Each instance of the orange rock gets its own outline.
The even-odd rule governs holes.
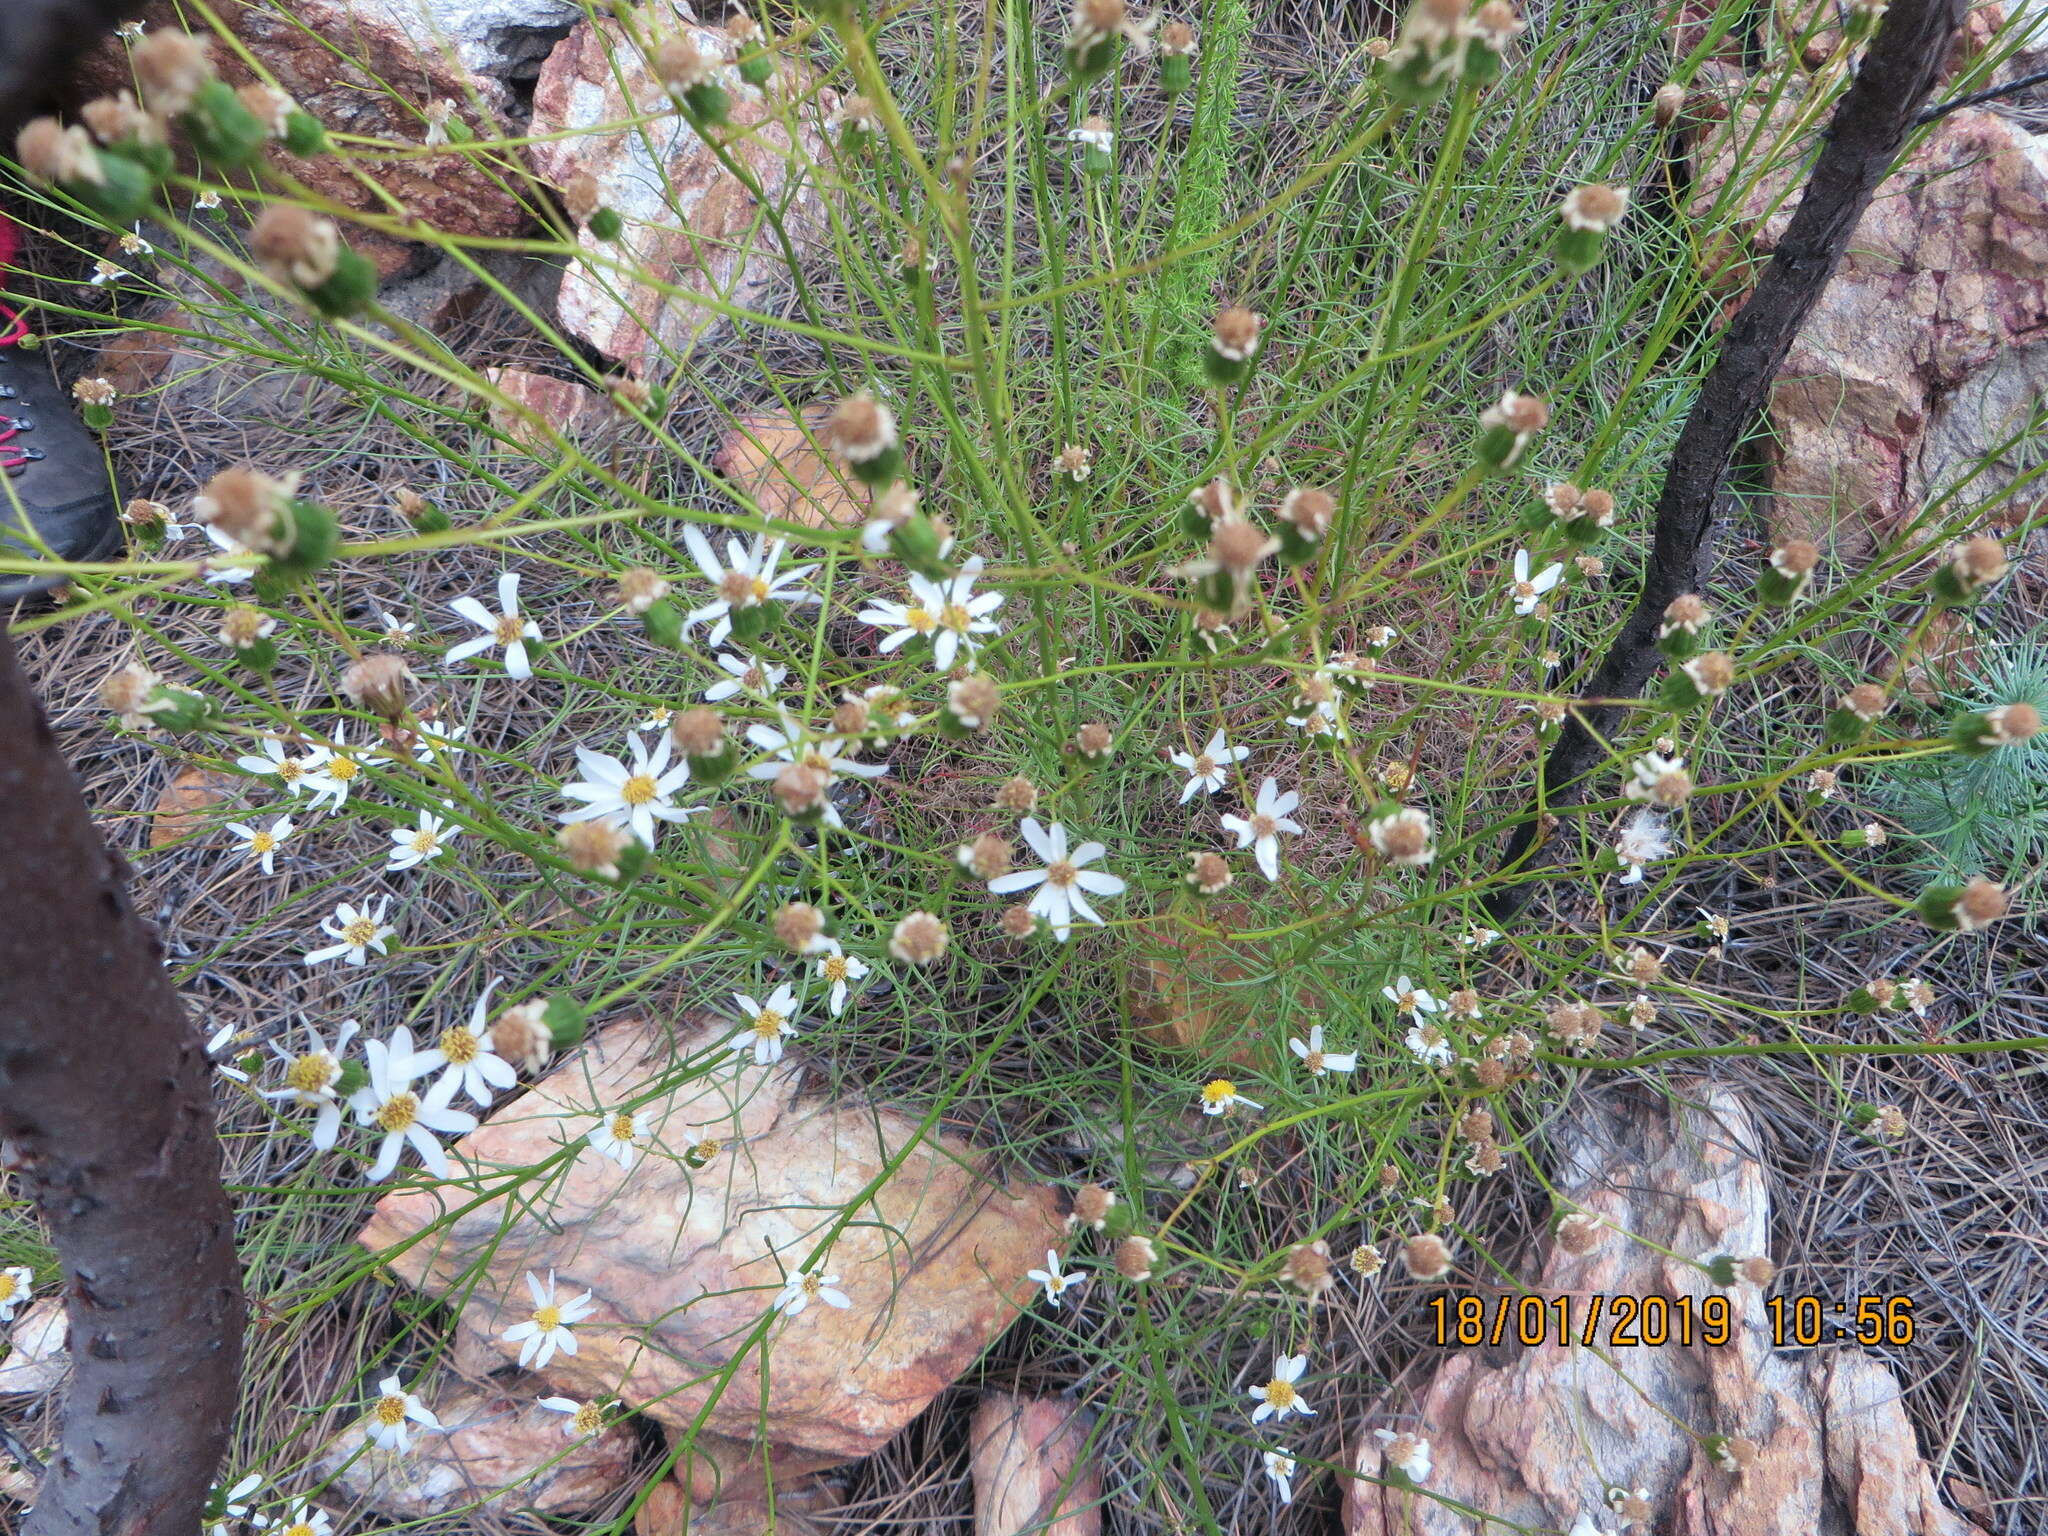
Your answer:
[[[1099,1468],[1086,1448],[1095,1415],[1076,1403],[987,1393],[977,1407],[969,1427],[977,1536],[1095,1536],[1101,1529],[1102,1482]]]
[[[850,481],[814,445],[815,434],[826,413],[822,409],[808,412],[802,423],[784,413],[769,412],[740,416],[714,456],[714,465],[768,517],[818,528],[847,528],[861,523],[867,515],[868,498],[865,489]]]
[[[633,1020],[612,1025],[454,1148],[457,1159],[485,1170],[541,1168],[512,1205],[503,1195],[471,1208],[464,1190],[406,1190],[384,1197],[358,1239],[407,1280],[435,1294],[466,1297],[461,1322],[513,1360],[518,1349],[496,1337],[530,1310],[523,1274],[554,1269],[567,1291],[592,1290],[598,1310],[578,1328],[579,1354],[555,1356],[542,1374],[553,1390],[581,1399],[614,1392],[672,1431],[688,1433],[700,1414],[714,1434],[848,1459],[876,1451],[962,1373],[1035,1295],[1025,1273],[1063,1240],[1057,1198],[1043,1185],[1013,1193],[991,1182],[977,1150],[948,1136],[917,1141],[919,1122],[889,1107],[798,1099],[799,1063],[737,1065],[727,1046],[735,1025],[698,1014],[671,1029]],[[858,1201],[859,1218],[834,1242],[827,1265],[853,1304],[843,1311],[817,1300],[798,1317],[767,1316],[785,1275],[807,1259],[844,1206]],[[626,1172],[587,1145],[564,1155],[605,1113],[639,1097],[652,1143]],[[682,1155],[705,1138],[720,1144],[698,1169]],[[757,1329],[772,1341],[765,1372]]]
[[[506,404],[494,402],[488,407],[491,423],[519,443],[533,450],[547,447],[556,432],[573,441],[582,439],[618,420],[607,401],[577,381],[511,367],[485,369],[486,376],[506,398]]]
[[[159,794],[153,814],[148,846],[154,849],[177,843],[212,827],[215,819],[209,813],[234,798],[244,781],[239,776],[193,767],[179,770]]]
[[[1228,1061],[1249,1066],[1285,1048],[1261,1020],[1271,1017],[1270,998],[1243,982],[1272,969],[1262,947],[1216,937],[1169,913],[1142,920],[1133,930],[1127,1001],[1132,1018],[1146,1038],[1165,1047],[1226,1052]],[[1249,910],[1230,903],[1213,903],[1199,910],[1198,922],[1226,930],[1250,924]]]

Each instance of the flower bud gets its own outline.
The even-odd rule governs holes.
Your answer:
[[[1927,887],[1915,905],[1925,924],[1937,930],[1969,932],[1981,930],[2004,916],[2007,909],[2007,896],[2002,884],[1978,877],[1963,885],[1938,885]]]
[[[1220,386],[1238,383],[1249,375],[1260,347],[1264,317],[1244,306],[1231,306],[1220,312],[1214,321],[1209,347],[1205,357],[1205,371],[1212,382]]]
[[[724,716],[712,707],[696,707],[677,714],[670,723],[671,737],[688,762],[694,775],[708,783],[718,783],[728,776],[735,763],[736,751],[726,734]]]
[[[800,763],[790,763],[781,768],[772,782],[772,791],[785,813],[793,820],[803,823],[814,822],[822,817],[827,805],[827,781],[824,775]]]
[[[1987,586],[2002,578],[2009,569],[2009,563],[2002,545],[1994,538],[1978,536],[1963,543],[1933,577],[1933,591],[1938,601],[1951,606],[1969,603]]]
[[[342,674],[341,689],[352,704],[395,722],[404,716],[409,706],[408,684],[417,681],[404,656],[392,653],[369,653],[357,659]]]
[[[824,444],[844,460],[855,477],[872,487],[883,487],[901,478],[902,457],[896,423],[891,411],[864,391],[841,400],[818,433]]]
[[[1481,434],[1475,447],[1475,453],[1481,465],[1494,470],[1504,470],[1512,467],[1519,459],[1529,443],[1548,424],[1549,408],[1541,398],[1511,390],[1505,392],[1497,404],[1487,409],[1480,417]]]
[[[1686,96],[1685,89],[1678,81],[1670,80],[1661,85],[1654,95],[1652,103],[1653,117],[1658,128],[1668,128],[1677,120],[1684,107]]]
[[[1986,712],[1966,714],[1958,718],[1951,730],[1951,741],[1967,756],[1983,756],[2004,747],[2023,743],[2033,738],[2040,730],[2040,716],[2035,707],[2023,701],[1998,706]]]
[[[1559,208],[1563,224],[1553,250],[1554,260],[1568,273],[1582,273],[1597,264],[1603,255],[1611,230],[1625,214],[1629,198],[1625,189],[1603,184],[1589,184],[1572,189]]]

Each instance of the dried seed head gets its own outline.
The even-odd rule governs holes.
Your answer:
[[[268,206],[257,220],[250,235],[251,250],[264,270],[275,278],[309,289],[321,286],[335,275],[341,249],[340,232],[333,220],[293,204],[277,203]]]
[[[1076,750],[1083,756],[1091,760],[1098,760],[1108,754],[1113,746],[1114,736],[1110,726],[1099,722],[1092,722],[1083,725],[1077,733],[1075,741]]]
[[[1792,539],[1774,548],[1771,555],[1771,565],[1781,575],[1791,578],[1806,577],[1817,567],[1820,559],[1820,549],[1808,540]]]
[[[1481,415],[1483,424],[1503,426],[1518,436],[1526,436],[1542,430],[1547,426],[1549,415],[1547,403],[1539,397],[1511,390],[1505,392],[1498,403]]]
[[[1477,1142],[1491,1139],[1495,1130],[1495,1120],[1489,1111],[1476,1107],[1463,1115],[1458,1122],[1458,1134],[1468,1140]]]
[[[410,684],[417,681],[403,655],[376,651],[360,657],[345,670],[341,679],[341,689],[350,702],[392,721],[400,719],[408,709]]]
[[[1192,56],[1197,50],[1196,36],[1192,27],[1183,21],[1168,21],[1160,28],[1157,41],[1162,54],[1180,56]]]
[[[627,832],[604,821],[589,820],[565,824],[556,833],[557,848],[573,868],[580,872],[610,879],[619,876],[618,860],[632,840]]]
[[[781,768],[772,782],[772,791],[786,813],[793,817],[802,817],[822,809],[826,800],[827,782],[825,775],[801,763],[790,763]]]
[[[1709,621],[1710,612],[1702,597],[1693,593],[1685,593],[1673,599],[1665,608],[1659,637],[1677,631],[1696,633]]]
[[[1882,687],[1874,683],[1863,683],[1852,688],[1842,697],[1841,706],[1865,722],[1874,722],[1885,714],[1889,706],[1888,696]]]
[[[1727,1439],[1723,1445],[1723,1460],[1726,1468],[1739,1473],[1747,1470],[1760,1457],[1761,1447],[1749,1437],[1735,1436]]]
[[[994,880],[1009,872],[1013,864],[1014,848],[1009,841],[990,831],[978,837],[973,842],[960,848],[958,854],[961,864],[978,879],[986,882]]]
[[[1600,1245],[1606,1230],[1606,1223],[1599,1217],[1589,1213],[1577,1212],[1565,1216],[1558,1225],[1556,1232],[1556,1243],[1567,1252],[1576,1255],[1585,1255]]]
[[[579,225],[587,223],[604,205],[602,186],[589,171],[576,171],[560,189],[564,208]]]
[[[1954,914],[1958,928],[1965,932],[1979,930],[2004,917],[2008,904],[2006,892],[2002,884],[1983,878],[1972,879],[1964,888],[1955,903]]]
[[[1577,516],[1584,494],[1580,487],[1567,481],[1547,485],[1542,496],[1546,506],[1555,516],[1567,520]]]
[[[1667,127],[1676,120],[1683,109],[1685,101],[1685,88],[1675,80],[1665,82],[1656,92],[1653,99],[1653,113],[1656,124],[1661,127]]]
[[[529,1073],[536,1073],[545,1066],[554,1049],[551,1033],[544,1022],[545,1004],[539,1001],[530,1001],[505,1010],[493,1023],[490,1030],[490,1042],[493,1053]],[[576,828],[600,828],[602,823],[586,822],[571,825]]]
[[[870,517],[892,529],[900,527],[916,514],[921,498],[919,493],[900,481],[892,484],[873,504],[870,510]]]
[[[1084,1226],[1096,1231],[1103,1230],[1110,1212],[1118,1200],[1114,1192],[1098,1184],[1088,1183],[1075,1191],[1068,1223],[1074,1226]]]
[[[710,81],[716,60],[699,50],[694,41],[686,34],[665,39],[657,48],[654,61],[656,75],[670,90],[678,93],[690,91]]]
[[[1452,1017],[1476,1020],[1481,1016],[1481,998],[1477,989],[1461,988],[1450,992],[1446,999],[1447,1010]]]
[[[617,597],[620,604],[629,614],[641,615],[671,591],[671,583],[657,572],[647,567],[635,567],[622,572],[617,579]]]
[[[1122,1239],[1114,1250],[1114,1264],[1120,1276],[1132,1282],[1148,1280],[1154,1272],[1157,1261],[1156,1246],[1146,1237],[1133,1234]]]
[[[743,12],[735,12],[728,16],[724,24],[724,30],[728,39],[736,48],[750,45],[760,40],[762,36],[761,28],[751,16]]]
[[[131,725],[142,721],[144,707],[152,691],[160,685],[162,679],[146,666],[138,662],[129,662],[111,673],[100,685],[99,698],[105,707]]]
[[[772,929],[778,942],[794,954],[808,954],[823,934],[825,925],[823,913],[815,906],[805,902],[791,901],[778,909],[772,920]]]
[[[1497,1059],[1486,1057],[1474,1063],[1472,1069],[1474,1082],[1482,1089],[1492,1091],[1504,1086],[1507,1079],[1506,1067]]]
[[[676,746],[686,757],[703,758],[716,755],[725,745],[725,720],[720,711],[709,707],[698,707],[684,711],[673,718],[670,725],[671,736]]]
[[[1506,0],[1487,0],[1471,18],[1470,25],[1472,32],[1498,52],[1526,30],[1526,24],[1514,6]]]
[[[1973,589],[1989,584],[2004,576],[2009,568],[2009,562],[1999,541],[1986,535],[1969,539],[1956,551],[1951,561],[1951,569],[1966,588]]]
[[[1336,1279],[1330,1260],[1330,1244],[1325,1240],[1319,1239],[1311,1243],[1296,1245],[1289,1249],[1279,1273],[1282,1280],[1310,1297],[1320,1296],[1334,1285]]]
[[[1420,867],[1430,862],[1434,855],[1432,843],[1433,826],[1426,813],[1410,808],[1373,820],[1368,831],[1372,844],[1390,863],[1400,867]]]
[[[1682,669],[1700,693],[1708,697],[1718,697],[1731,686],[1734,679],[1734,667],[1732,659],[1727,653],[1717,651],[1703,653],[1682,664]]]
[[[946,926],[936,915],[923,911],[912,911],[895,925],[889,943],[889,951],[893,957],[904,963],[922,966],[934,964],[944,956],[949,944],[949,934]]]
[[[828,447],[853,463],[865,463],[889,451],[899,441],[893,413],[867,393],[858,393],[841,400],[823,425],[820,436]]]
[[[1652,985],[1662,980],[1664,972],[1663,960],[1639,945],[1631,947],[1626,956],[1626,974],[1639,985]]]
[[[211,39],[171,28],[150,32],[130,50],[130,61],[142,90],[144,103],[152,114],[171,118],[189,109],[198,91],[214,77],[210,55]]]
[[[1220,311],[1213,325],[1212,347],[1221,356],[1229,361],[1240,362],[1255,356],[1259,348],[1264,319],[1260,314],[1242,306],[1233,306]]]
[[[623,414],[647,413],[654,402],[654,390],[646,380],[628,375],[614,376],[606,381],[609,402]]]
[[[1757,1256],[1742,1260],[1738,1266],[1738,1271],[1743,1280],[1760,1288],[1769,1286],[1776,1273],[1775,1264],[1767,1257]]]
[[[1911,1127],[1908,1118],[1897,1106],[1886,1105],[1879,1108],[1872,1123],[1873,1127],[1879,1135],[1893,1139],[1905,1135]]]
[[[1991,739],[2001,745],[2020,743],[2033,738],[2040,729],[2040,716],[2035,707],[2025,702],[2016,702],[1998,706],[1985,713],[1984,719]]]
[[[991,724],[1001,705],[1001,690],[993,679],[983,674],[975,674],[949,684],[948,703],[950,711],[961,724],[971,730],[981,730]]]
[[[1006,780],[998,789],[995,799],[995,808],[1019,814],[1027,814],[1035,808],[1038,798],[1038,791],[1035,785],[1029,778],[1019,775]]]
[[[1215,895],[1230,885],[1234,876],[1226,860],[1219,852],[1205,851],[1191,854],[1191,869],[1185,878],[1201,895]]]
[[[124,90],[114,95],[97,98],[85,104],[78,114],[97,140],[105,145],[133,140],[152,145],[163,142],[164,136],[161,122],[142,111],[131,92]]]
[[[861,698],[846,698],[835,707],[831,716],[831,730],[841,737],[856,737],[861,735],[869,728],[871,713],[868,704]]]
[[[1056,460],[1056,469],[1058,473],[1076,482],[1085,481],[1092,473],[1093,454],[1087,447],[1076,444],[1069,444],[1062,449]]]
[[[1311,487],[1296,487],[1284,498],[1279,511],[1280,519],[1294,527],[1306,540],[1317,541],[1326,536],[1334,522],[1336,502],[1327,491]]]
[[[75,125],[67,127],[50,117],[39,117],[26,124],[17,135],[16,157],[25,172],[33,179],[41,183],[100,184],[105,178],[90,135],[84,128]]]
[[[1390,1162],[1383,1164],[1376,1177],[1381,1192],[1391,1192],[1400,1186],[1401,1180],[1401,1172],[1397,1165]]]
[[[1353,1273],[1363,1278],[1377,1275],[1384,1267],[1384,1258],[1377,1246],[1367,1242],[1352,1251],[1347,1262]]]
[[[1038,920],[1027,904],[1019,903],[1006,907],[999,919],[999,929],[1006,938],[1020,941],[1031,937],[1037,930]]]
[[[1498,1145],[1489,1140],[1475,1143],[1472,1153],[1465,1161],[1464,1165],[1468,1171],[1478,1176],[1485,1177],[1498,1173],[1505,1165],[1505,1158]]]
[[[247,605],[237,604],[222,614],[219,634],[223,643],[235,649],[245,649],[266,636],[275,626],[275,620],[260,610]],[[347,691],[347,673],[342,684]]]
[[[1190,493],[1190,502],[1212,527],[1234,520],[1236,516],[1234,492],[1229,482],[1221,476]]]
[[[1566,196],[1561,209],[1566,225],[1575,230],[1604,232],[1621,219],[1628,207],[1628,193],[1623,189],[1604,184],[1588,184],[1575,189]]]
[[[267,137],[282,138],[286,132],[290,115],[297,109],[294,100],[283,91],[262,82],[252,82],[236,89],[237,101],[262,125]]]
[[[1581,498],[1579,510],[1582,517],[1600,527],[1612,526],[1615,510],[1615,501],[1612,493],[1604,489],[1595,488],[1585,490]]]
[[[1238,520],[1229,520],[1215,526],[1209,544],[1209,558],[1217,567],[1241,580],[1249,576],[1265,558],[1277,548],[1277,541],[1249,522]]]
[[[1433,1233],[1421,1233],[1410,1238],[1404,1243],[1402,1255],[1403,1264],[1412,1277],[1423,1281],[1434,1281],[1449,1273],[1452,1267],[1452,1253],[1444,1239]]]
[[[280,548],[279,524],[292,487],[250,467],[238,466],[217,473],[194,498],[192,510],[197,519],[219,530],[241,549],[264,552]]]

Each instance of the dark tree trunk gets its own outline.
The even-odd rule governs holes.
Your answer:
[[[1542,767],[1542,807],[1553,811],[1585,799],[1588,775],[1607,761],[1600,740],[1610,737],[1661,661],[1654,644],[1663,611],[1675,597],[1700,588],[1699,556],[1712,510],[1740,443],[1755,425],[1794,338],[1839,265],[1856,225],[1894,163],[1935,83],[1937,71],[1962,20],[1965,0],[1892,0],[1852,83],[1835,109],[1820,153],[1785,233],[1751,296],[1727,326],[1720,349],[1668,462],[1655,514],[1652,549],[1639,598]],[[1541,823],[1534,813],[1510,838],[1502,873],[1512,873],[1528,860],[1540,837]],[[1527,881],[1499,889],[1487,904],[1497,919],[1521,909],[1533,887]]]
[[[103,843],[4,632],[0,629],[0,1124],[50,1232],[64,1270],[73,1368],[56,1454],[46,1468],[24,1536],[192,1536],[228,1437],[239,1384],[244,1306],[214,1123],[210,1067],[162,964],[160,944],[129,902],[124,861]]]

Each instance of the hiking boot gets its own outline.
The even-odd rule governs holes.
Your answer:
[[[0,470],[7,477],[0,489],[0,555],[82,561],[105,559],[122,545],[117,504],[99,439],[81,420],[41,354],[0,343]],[[0,572],[0,610],[64,584],[64,577]],[[23,537],[23,518],[36,537]]]

